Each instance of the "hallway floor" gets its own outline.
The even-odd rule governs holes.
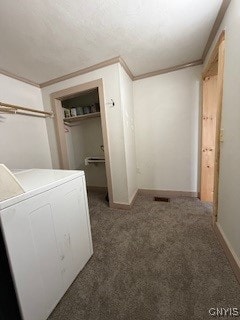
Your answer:
[[[154,202],[152,197],[139,195],[131,211],[111,210],[105,203],[103,194],[91,193],[89,197],[90,212],[94,250],[94,254],[49,318],[49,320],[163,320],[201,320],[212,319],[208,313],[209,308],[224,307],[240,307],[240,287],[221,248],[211,227],[210,207],[202,204],[198,199],[180,197],[173,199],[168,203]]]

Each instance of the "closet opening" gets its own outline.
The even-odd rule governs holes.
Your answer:
[[[103,86],[101,79],[56,92],[51,95],[53,109],[55,114],[55,124],[58,146],[60,165],[60,169],[79,170],[85,171],[86,184],[88,191],[94,191],[101,192],[105,201],[109,202],[110,208],[113,202],[109,150],[105,106],[103,92]]]
[[[202,113],[202,117],[201,126],[202,130],[201,149],[201,175],[200,200],[203,201],[213,203],[213,220],[217,221],[218,195],[219,171],[220,151],[221,143],[223,140],[223,131],[221,131],[222,98],[223,90],[224,53],[225,45],[225,33],[223,32],[220,36],[210,56],[209,61],[202,75],[203,82],[202,86],[203,90]]]

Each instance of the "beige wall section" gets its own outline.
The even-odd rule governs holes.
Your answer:
[[[68,154],[69,158],[70,169],[79,169],[85,171],[87,186],[107,187],[105,163],[93,164],[85,165],[85,158],[92,156],[104,156],[104,153],[101,149],[101,145],[103,145],[103,139],[102,134],[101,121],[100,117],[96,118],[89,119],[82,121],[77,125],[72,127],[66,127],[68,131],[66,133]]]
[[[199,115],[200,106],[199,99],[200,82],[202,66],[196,66],[166,74],[140,80],[134,82],[134,98],[135,120],[137,160],[138,178],[138,185],[139,189],[169,190],[191,192],[197,192],[198,168],[198,145]]]
[[[125,150],[123,134],[123,128],[122,115],[120,91],[119,70],[118,64],[114,64],[76,77],[51,85],[42,89],[43,100],[46,111],[51,109],[50,94],[57,91],[81,84],[91,81],[99,79],[103,80],[105,102],[106,114],[106,118],[108,126],[109,140],[109,150],[111,162],[111,168],[113,192],[113,200],[118,203],[129,204],[128,189],[127,182],[126,167]],[[48,131],[49,135],[49,141],[51,149],[54,168],[59,168],[59,163],[57,145],[55,131],[52,121],[47,120]],[[111,98],[115,102],[115,106],[111,107]]]
[[[221,143],[220,156],[219,196],[218,209],[218,222],[226,239],[238,258],[240,260],[240,233],[239,229],[240,223],[239,203],[240,185],[240,172],[239,168],[240,160],[240,92],[240,78],[239,74],[240,66],[240,44],[239,40],[240,36],[240,0],[232,0],[219,30],[212,48],[217,40],[221,32],[225,29],[225,59],[224,78],[223,97],[222,124],[221,126],[224,131],[224,142]],[[207,59],[210,57],[208,53]]]
[[[128,191],[129,203],[131,203],[138,189],[137,180],[136,156],[135,135],[134,115],[133,96],[133,82],[122,66],[119,64],[120,85],[121,97],[122,116],[123,122],[124,139],[126,166],[127,177]]]
[[[52,165],[46,126],[46,120],[43,118],[23,115],[5,114],[1,114],[0,117],[0,163],[3,163],[10,168],[51,168]],[[43,110],[42,98],[40,89],[36,87],[15,79],[8,77],[4,75],[0,75],[0,101],[3,102]],[[53,121],[51,118],[49,121]]]

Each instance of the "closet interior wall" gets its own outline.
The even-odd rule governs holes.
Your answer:
[[[93,118],[89,118],[76,122],[71,123],[71,126],[65,124],[65,132],[69,164],[69,169],[76,170],[85,170],[86,182],[88,187],[102,187],[107,188],[107,181],[106,176],[105,163],[91,163],[88,165],[84,164],[87,157],[97,156],[104,157],[104,152],[103,145],[104,147],[100,115]],[[83,113],[85,109],[92,105],[99,105],[98,89],[95,89],[88,92],[83,92],[74,98],[68,99],[62,101],[62,107],[71,111],[72,108],[79,110]],[[93,115],[90,112],[89,115]]]

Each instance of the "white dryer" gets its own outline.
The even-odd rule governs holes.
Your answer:
[[[32,169],[30,170],[16,171],[14,174],[25,192],[16,196],[0,202],[0,218],[1,226],[21,313],[24,320],[46,320],[50,314],[80,271],[85,265],[93,253],[87,196],[84,171]]]

